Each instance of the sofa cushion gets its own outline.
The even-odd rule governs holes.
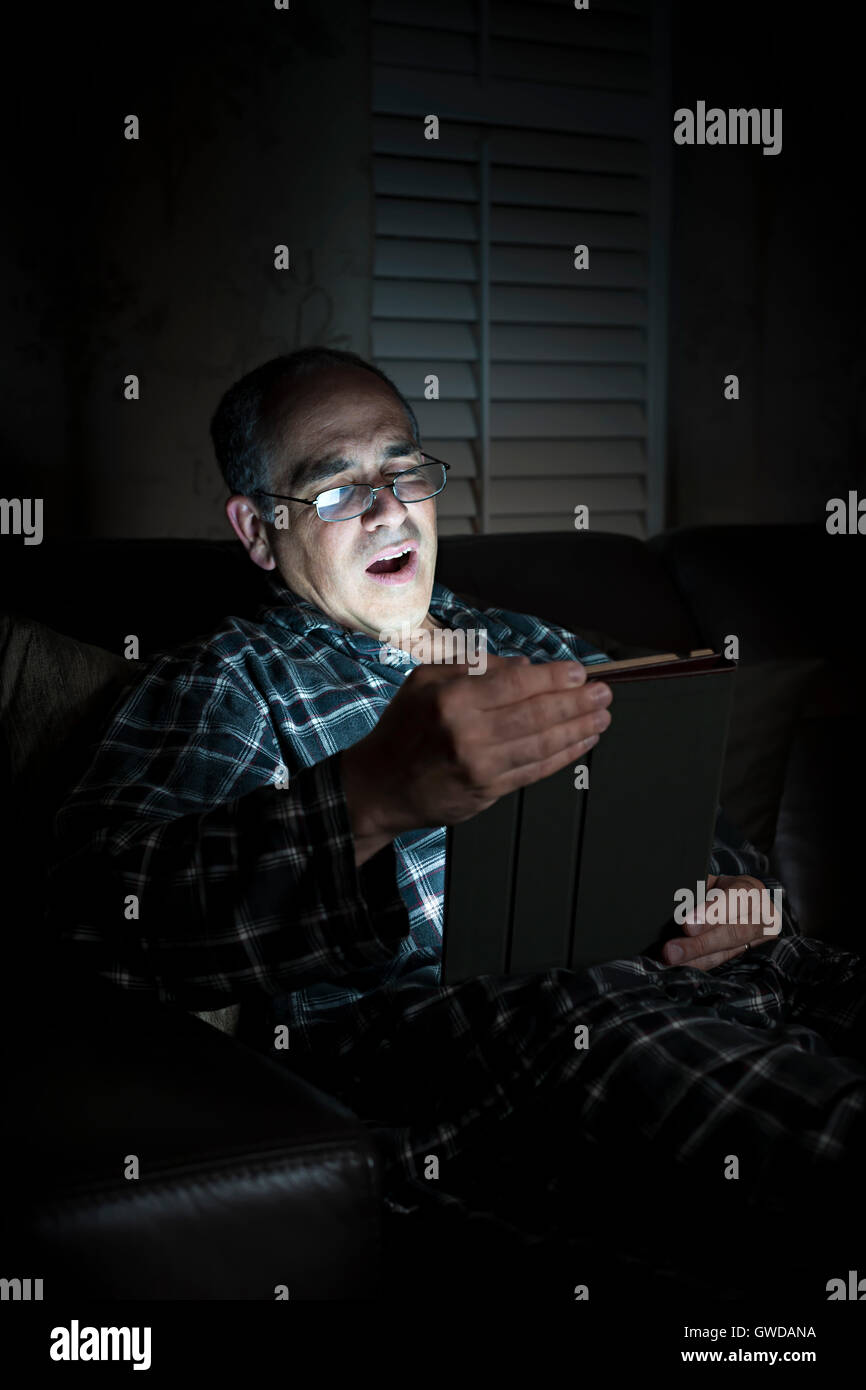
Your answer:
[[[4,888],[4,920],[10,925],[4,939],[4,964],[9,979],[25,980],[39,978],[55,944],[46,939],[41,889],[51,855],[53,818],[65,791],[82,769],[88,748],[115,695],[134,674],[135,664],[112,654],[86,647],[35,622],[0,613],[0,828],[8,861],[17,871],[7,876]]]
[[[809,699],[825,667],[821,660],[792,659],[741,664],[736,672],[732,707],[720,793],[721,802],[729,818],[757,848],[769,854],[775,840],[777,820],[784,790],[788,763],[797,730]]]
[[[76,749],[82,743],[82,730],[107,712],[111,703],[136,675],[136,663],[98,647],[76,641],[30,619],[0,614],[0,716],[6,748],[10,786],[25,785],[40,796],[61,791],[61,764],[65,767],[72,752],[68,745],[73,732]]]
[[[57,538],[39,547],[0,547],[0,593],[15,595],[15,609],[77,639],[121,653],[128,634],[136,634],[143,659],[212,630],[229,614],[250,618],[269,597],[268,575],[249,560],[238,540]]]
[[[608,634],[622,643],[647,650],[684,651],[703,645],[690,615],[662,561],[641,541],[612,532],[562,532],[443,537],[438,548],[437,578],[453,590],[478,597],[481,607],[500,607],[534,615],[583,635],[584,628]]]

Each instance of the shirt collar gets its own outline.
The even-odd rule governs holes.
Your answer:
[[[279,577],[271,575],[268,581],[273,597],[272,602],[265,605],[261,616],[300,636],[306,636],[314,630],[326,630],[330,635],[332,641],[336,637],[362,651],[379,650],[379,639],[359,631],[351,631],[338,624],[315,605],[291,591]],[[479,615],[460,601],[452,591],[438,583],[434,583],[430,603],[430,613],[449,627],[465,627],[474,625]]]

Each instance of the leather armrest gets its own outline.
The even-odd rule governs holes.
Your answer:
[[[119,1298],[275,1299],[277,1286],[285,1286],[291,1299],[369,1297],[378,1293],[380,1226],[379,1167],[372,1140],[356,1116],[286,1068],[186,1013],[96,983],[85,992],[76,980],[74,989],[51,999],[28,1028],[19,1028],[18,1060],[6,1077],[5,1191],[24,1196],[19,1249],[26,1265],[20,1277],[43,1278],[45,1299],[64,1295]]]

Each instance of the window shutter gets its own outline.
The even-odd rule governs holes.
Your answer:
[[[667,216],[671,132],[667,85],[667,6],[634,0],[594,0],[586,12],[568,3],[479,3],[457,0],[412,10],[399,0],[373,0],[373,154],[376,217],[372,338],[374,358],[414,404],[426,449],[453,464],[439,510],[441,533],[572,529],[575,505],[588,505],[590,527],[645,536],[663,525],[666,366]],[[574,269],[574,246],[589,247],[589,270]],[[425,116],[439,118],[439,139],[425,139]],[[425,399],[425,379],[438,377],[439,399]]]

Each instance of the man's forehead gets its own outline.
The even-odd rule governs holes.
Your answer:
[[[372,374],[355,371],[325,374],[311,383],[316,389],[290,396],[283,405],[280,435],[281,454],[291,476],[297,478],[324,460],[351,460],[371,453],[383,461],[416,446],[413,441],[411,425],[401,401],[389,387]],[[369,376],[373,390],[356,378]]]
[[[367,370],[339,368],[333,371],[322,371],[298,382],[283,395],[278,407],[285,446],[300,442],[320,448],[340,449],[352,442],[374,442],[377,431],[406,428],[406,410],[389,385]]]
[[[397,404],[395,409],[369,417],[353,414],[346,418],[331,417],[305,430],[287,428],[284,437],[287,455],[291,459],[314,456],[321,457],[334,455],[351,456],[361,453],[376,453],[388,445],[400,441],[411,441],[412,431],[405,411]]]

